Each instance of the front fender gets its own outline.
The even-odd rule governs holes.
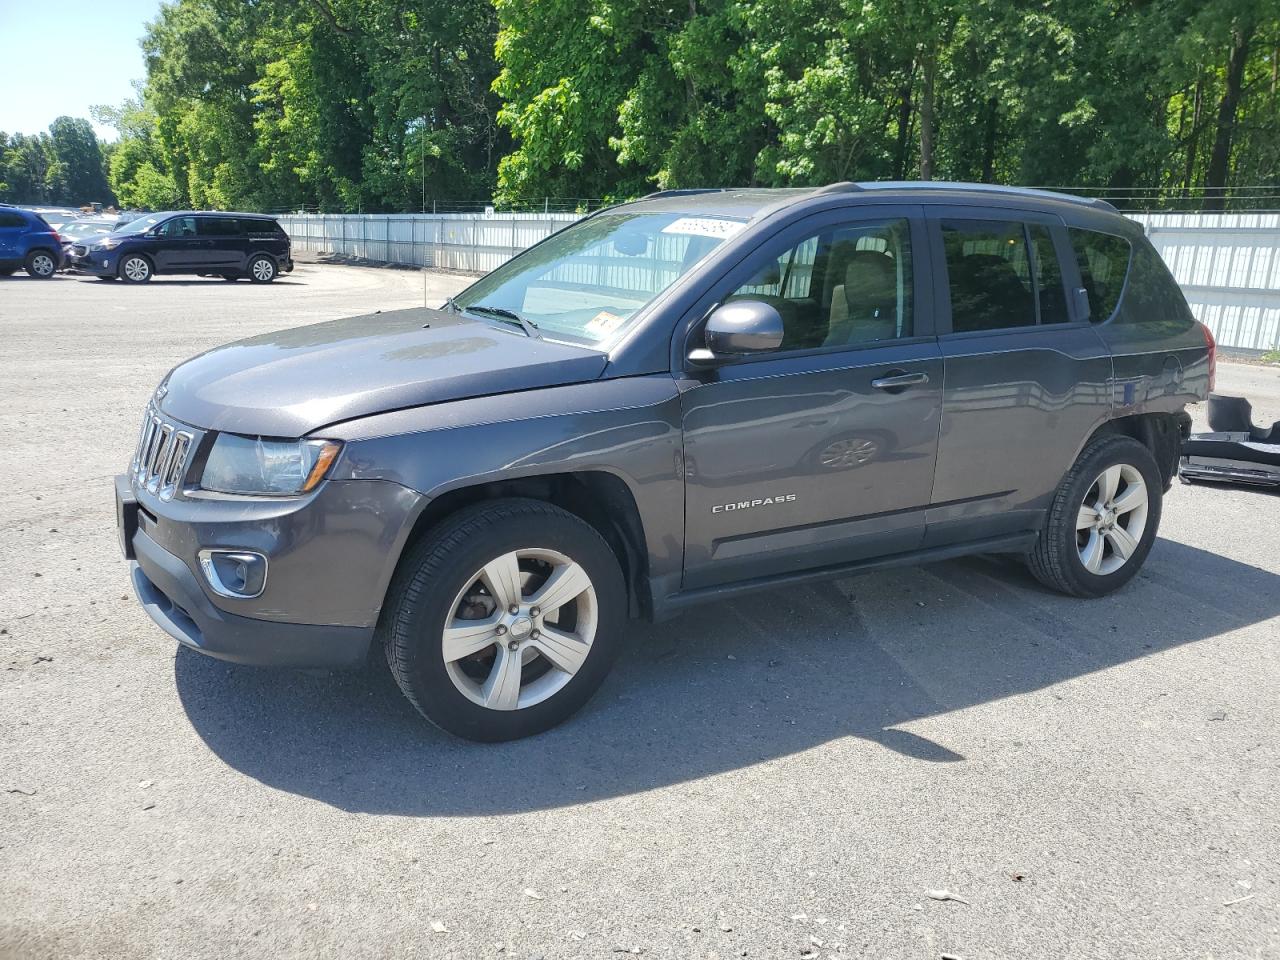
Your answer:
[[[424,495],[424,504],[456,489],[493,482],[579,472],[605,472],[620,478],[631,492],[648,547],[650,577],[678,575],[683,562],[684,524],[683,449],[678,391],[669,374],[654,374],[463,400],[375,415],[324,429],[325,436],[348,442],[333,479],[371,479],[392,481]]]

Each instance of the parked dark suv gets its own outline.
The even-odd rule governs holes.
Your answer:
[[[63,266],[64,258],[61,239],[39,213],[0,203],[0,276],[7,276],[22,268],[32,278],[49,279]]]
[[[139,216],[111,234],[73,245],[72,265],[75,270],[107,280],[121,279],[131,282],[148,282],[155,274],[199,274],[234,280],[244,277],[256,282],[268,282],[293,269],[290,239],[274,218],[244,213],[165,212]]]
[[[117,479],[119,525],[138,597],[158,624],[185,646],[235,662],[313,667],[360,665],[373,646],[384,653],[403,692],[428,719],[464,737],[495,741],[541,731],[570,715],[596,690],[618,651],[625,617],[666,618],[692,603],[866,570],[981,553],[1020,554],[1048,587],[1081,597],[1099,597],[1129,582],[1150,551],[1189,421],[1183,406],[1208,396],[1214,363],[1208,337],[1140,228],[1101,202],[1026,190],[965,185],[879,183],[800,190],[670,191],[598,212],[519,255],[436,310],[399,310],[284,331],[213,350],[174,368],[153,395],[130,473]]]

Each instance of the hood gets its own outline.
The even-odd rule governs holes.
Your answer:
[[[435,310],[416,308],[355,317],[277,332],[231,343],[198,356],[174,368],[156,393],[163,412],[199,428],[270,437],[300,437],[333,423],[387,411],[471,397],[589,381],[598,378],[606,366],[607,356],[591,349],[529,338],[515,326],[509,331],[487,323]]]

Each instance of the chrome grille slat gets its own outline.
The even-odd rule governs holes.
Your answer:
[[[132,466],[136,483],[142,488],[164,500],[172,499],[184,479],[189,459],[195,445],[195,434],[161,417],[151,406],[144,420]]]

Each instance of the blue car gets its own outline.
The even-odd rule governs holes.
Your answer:
[[[50,279],[60,269],[65,260],[60,237],[38,213],[0,203],[0,276],[7,276],[19,269],[24,269],[29,276],[39,279]]]
[[[77,272],[108,280],[120,279],[135,283],[148,282],[155,274],[191,274],[235,280],[245,278],[258,283],[272,282],[280,273],[293,270],[290,239],[274,218],[259,214],[191,211],[171,211],[142,215],[105,236],[98,236],[74,242],[70,250],[71,265]]]

